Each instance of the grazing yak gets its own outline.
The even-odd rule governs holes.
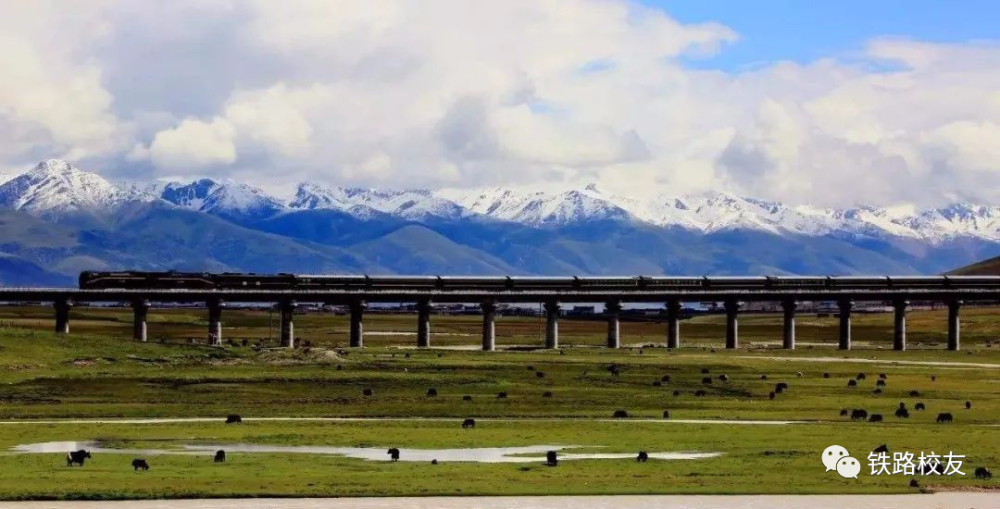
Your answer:
[[[919,392],[915,390],[911,390],[909,394],[911,398],[912,397],[918,397],[920,396]]]
[[[470,403],[473,399],[471,395],[464,395],[462,399],[464,401],[470,401]]]
[[[535,371],[535,367],[532,365],[528,365],[527,368],[528,371]]]
[[[779,394],[783,393],[784,391],[788,389],[788,387],[787,383],[782,382],[777,384],[776,383],[774,391]]]
[[[615,378],[619,377],[620,373],[620,370],[616,364],[612,364],[607,368],[610,374]]]
[[[769,399],[774,400],[776,397],[776,393],[775,391],[771,391],[769,394]]]
[[[727,382],[729,381],[729,377],[725,374],[722,374],[718,377],[720,381]]]
[[[848,382],[848,387],[853,387],[857,386],[857,382],[853,379],[850,379]]]
[[[883,422],[883,416],[880,414],[871,414],[869,418],[869,422]]]
[[[235,414],[231,414],[227,416],[225,423],[228,424],[240,424],[242,423],[242,419],[240,415]]]
[[[849,415],[849,411],[846,409],[841,409],[839,415],[842,416],[847,416]]]
[[[373,390],[369,388],[367,389],[363,389],[363,395],[366,396],[373,396]]]
[[[916,479],[911,479],[909,482],[909,487],[914,488],[918,488],[919,486],[919,481]]]
[[[882,394],[883,392],[884,391],[880,388],[877,388],[873,390],[873,394],[878,395]]]
[[[132,460],[131,464],[135,472],[139,472],[140,470],[144,471],[148,471],[150,468],[146,460],[141,458],[137,458]]]
[[[802,377],[803,375],[804,374],[800,371],[797,372],[797,377]]]
[[[499,392],[497,395],[497,399],[506,399],[507,397],[507,393],[505,392]]]
[[[914,408],[919,411],[925,410],[925,404],[922,402],[917,402]]]
[[[965,404],[965,408],[967,409],[971,409],[972,405],[971,401],[966,401]]]
[[[553,397],[553,393],[550,391],[545,391],[542,395],[543,398],[551,398]]]
[[[217,463],[224,463],[226,460],[226,454],[224,450],[217,450],[214,457],[214,462]]]
[[[823,373],[823,379],[828,379],[830,378],[830,374],[827,372]]]
[[[397,448],[391,448],[387,450],[387,453],[390,457],[391,461],[395,462],[399,461],[400,455],[400,450]]]
[[[693,394],[697,397],[702,397],[707,396],[707,392],[703,390],[698,390]]]
[[[909,414],[907,409],[903,407],[899,408],[895,411],[895,416],[898,418],[909,418]]]
[[[627,411],[619,409],[620,410],[615,410],[613,414],[613,418],[625,418],[629,417]]]
[[[936,381],[936,377],[937,376],[933,375],[932,374],[930,378],[932,382],[935,381]]]
[[[67,462],[67,466],[73,466],[73,464],[78,464],[83,467],[86,459],[90,459],[92,457],[90,452],[85,450],[77,450],[79,451],[68,452],[66,458]]]
[[[924,475],[928,475],[934,473],[939,474],[943,474],[944,470],[944,465],[939,462],[932,464],[926,464],[918,465],[916,470],[919,474]]]
[[[468,418],[463,421],[462,425],[461,425],[463,429],[474,428],[476,424],[474,419],[470,418]]]
[[[950,413],[939,413],[936,419],[936,423],[946,423],[953,422],[955,417]]]
[[[889,451],[887,444],[883,444],[873,450],[872,452],[875,453],[886,453],[886,455]]]
[[[557,451],[548,451],[546,454],[546,465],[551,466],[557,466],[558,462],[557,455]]]
[[[975,469],[974,474],[976,479],[981,479],[985,480],[992,479],[992,474],[991,470],[985,467],[979,467]]]
[[[887,374],[885,373],[880,373],[879,375],[879,379],[883,380],[887,379]]]
[[[761,376],[760,374],[760,379],[763,380],[767,380],[767,376],[766,374],[762,374]]]
[[[670,418],[670,414],[669,410],[664,410],[662,416],[664,419],[668,419]]]
[[[868,412],[863,409],[853,409],[850,416],[852,420],[864,420],[868,418]]]
[[[879,379],[876,383],[876,387],[885,387],[886,385],[886,381],[882,379]]]
[[[702,374],[709,374],[710,372],[708,368],[702,368],[701,371]]]
[[[679,390],[675,390],[673,393],[673,396],[677,397],[678,396],[681,394]]]
[[[438,460],[436,459],[432,459],[431,463],[432,465],[436,465],[438,464]]]
[[[711,377],[705,377],[703,378],[702,379],[702,383],[708,385],[712,384],[713,382]]]
[[[538,371],[534,374],[536,374],[536,378],[543,378],[545,377],[545,373],[541,371]]]
[[[426,396],[429,397],[436,397],[438,394],[436,388],[429,388],[427,391]]]
[[[866,380],[866,375],[863,373],[859,373],[856,377],[857,380],[860,381]]]
[[[655,387],[661,387],[662,385],[663,384],[659,381],[655,381],[651,384]]]
[[[640,451],[637,456],[636,460],[638,461],[636,462],[646,462],[648,459],[648,453],[644,451]]]
[[[672,380],[671,379],[670,375],[663,375],[661,378],[661,382],[668,383]]]

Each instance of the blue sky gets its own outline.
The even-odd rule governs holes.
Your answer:
[[[707,60],[692,62],[694,66],[736,71],[748,67],[757,67],[777,60],[793,60],[801,63],[832,56],[849,58],[864,47],[866,41],[880,37],[902,37],[930,42],[963,42],[973,40],[996,39],[1000,31],[1000,1],[976,0],[952,1],[936,0],[839,0],[835,1],[805,0],[644,0],[644,4],[662,9],[682,23],[719,22],[739,33],[741,39]]]

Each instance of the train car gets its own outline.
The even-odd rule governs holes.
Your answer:
[[[829,284],[831,288],[844,290],[855,289],[863,289],[884,288],[888,286],[888,276],[834,276],[829,278]]]
[[[362,275],[295,275],[295,282],[296,288],[302,289],[323,290],[341,290],[364,289],[370,287],[369,280],[366,276]]]
[[[574,285],[577,289],[598,291],[607,290],[630,290],[638,288],[637,278],[625,276],[618,277],[616,276],[595,276],[593,277],[575,277]]]
[[[156,272],[131,271],[109,272],[85,271],[80,274],[78,285],[82,289],[178,289],[182,288],[201,289],[210,289],[215,287],[212,274],[206,273]]]
[[[636,280],[637,286],[642,289],[660,289],[664,290],[683,289],[697,289],[705,286],[705,278],[701,277],[697,277],[643,276],[639,276]]]
[[[982,287],[1000,287],[1000,276],[979,276],[975,275],[971,276],[950,276],[944,276],[946,286],[953,287],[967,287],[971,286]]]
[[[267,290],[285,290],[298,288],[296,275],[284,273],[272,274],[238,273],[222,273],[212,275],[213,288],[218,289],[228,289],[237,290],[244,289]]]
[[[708,289],[749,289],[766,288],[768,284],[768,278],[764,276],[718,276],[708,277],[704,277],[705,283],[704,287]]]
[[[806,276],[767,276],[767,287],[777,289],[820,289],[830,287],[830,281],[828,277]]]
[[[485,289],[498,291],[505,290],[513,289],[513,281],[511,277],[507,276],[484,276],[480,277],[466,276],[439,276],[439,281],[442,289],[453,290],[470,290]]]

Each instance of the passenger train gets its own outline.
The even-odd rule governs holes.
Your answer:
[[[79,283],[80,289],[215,289],[236,290],[240,289],[271,290],[394,290],[409,289],[527,291],[540,290],[592,291],[663,290],[797,289],[806,290],[834,289],[1000,287],[1000,276],[739,276],[673,277],[645,276],[605,277],[461,276],[380,276],[358,275],[307,275],[289,274],[152,272],[131,271],[114,272],[81,272]]]

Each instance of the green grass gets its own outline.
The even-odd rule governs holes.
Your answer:
[[[907,493],[908,476],[872,477],[865,468],[857,482],[825,473],[818,456],[830,444],[844,445],[866,465],[867,450],[886,442],[892,451],[955,453],[968,455],[964,477],[922,478],[924,489],[966,489],[997,486],[971,477],[974,466],[1000,467],[1000,368],[971,365],[906,365],[895,361],[970,363],[1000,366],[1000,349],[985,346],[1000,323],[989,309],[968,309],[964,315],[964,352],[949,352],[940,348],[944,318],[940,311],[912,312],[909,328],[917,348],[903,353],[885,349],[891,343],[890,316],[858,315],[854,335],[866,349],[835,351],[836,323],[832,319],[801,317],[798,341],[812,346],[789,352],[774,348],[780,333],[780,316],[748,315],[741,320],[742,348],[731,352],[717,347],[722,330],[720,317],[704,316],[683,322],[685,348],[672,353],[662,348],[587,349],[604,341],[602,321],[563,321],[563,351],[414,350],[411,335],[370,336],[366,350],[338,349],[345,341],[346,318],[312,313],[297,318],[297,331],[314,346],[293,351],[242,347],[213,348],[202,345],[203,310],[161,310],[150,314],[152,343],[130,342],[130,314],[121,310],[77,308],[72,313],[73,335],[50,334],[50,308],[1,308],[0,319],[0,419],[164,417],[216,417],[218,421],[150,424],[0,424],[0,451],[28,442],[101,440],[118,448],[170,448],[189,443],[253,443],[420,448],[569,444],[598,447],[607,452],[699,451],[724,453],[720,458],[677,461],[588,460],[563,462],[555,469],[538,464],[392,463],[313,455],[232,453],[226,465],[214,465],[208,456],[149,456],[153,471],[134,475],[127,455],[99,454],[84,468],[67,468],[62,454],[0,454],[0,498],[153,498],[157,497],[689,493]],[[227,311],[227,337],[267,338],[267,312]],[[537,320],[502,317],[498,333],[503,344],[537,344]],[[236,427],[221,423],[229,412],[249,417],[408,417],[402,421],[279,422],[251,420]],[[661,342],[662,322],[624,324],[625,343]],[[661,422],[663,410],[671,411],[671,421],[694,419],[787,420],[811,422],[781,426]],[[368,331],[409,331],[413,315],[371,315],[365,325]],[[434,317],[434,332],[476,333],[477,317]],[[885,423],[853,423],[838,415],[841,408],[862,408],[885,415]],[[476,344],[477,336],[435,336],[435,344]],[[901,401],[911,409],[911,419],[896,419],[892,413]],[[889,375],[883,395],[872,393],[879,372]],[[782,380],[791,388],[771,401],[767,394]],[[953,412],[954,424],[935,424],[937,412]],[[458,424],[466,417],[478,418],[475,430],[462,430]],[[607,421],[616,409],[628,410],[631,419]],[[854,389],[846,385],[860,371],[869,376]],[[605,369],[613,362],[620,367],[621,377],[613,378]],[[917,401],[926,403],[927,412],[912,411]],[[654,386],[666,374],[671,382]],[[431,386],[439,396],[425,396]]]

